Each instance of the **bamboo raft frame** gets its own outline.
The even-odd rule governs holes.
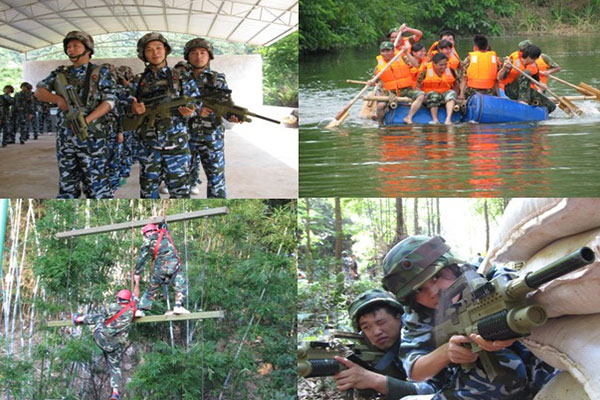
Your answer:
[[[201,319],[224,318],[225,314],[223,310],[218,311],[196,312],[185,314],[156,315],[146,316],[134,319],[133,323],[144,323],[163,322],[172,321],[195,320]],[[64,327],[73,326],[73,322],[70,320],[52,320],[54,321],[49,321],[44,326],[51,327]]]

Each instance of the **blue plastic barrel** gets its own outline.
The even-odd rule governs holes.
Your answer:
[[[487,95],[477,94],[471,96],[467,103],[467,112],[464,121],[473,121],[481,123],[500,123],[515,122],[538,121],[546,120],[548,117],[548,110],[544,107],[536,107],[524,104],[505,98]]]
[[[410,107],[409,105],[402,104],[398,104],[397,108],[390,110],[385,114],[384,121],[384,126],[396,126],[405,124],[403,120],[408,114]],[[414,124],[427,124],[432,121],[430,109],[423,106],[415,113],[412,119]],[[445,105],[439,106],[438,115],[438,120],[442,123],[446,120],[446,114]],[[457,123],[461,121],[461,112],[454,112],[451,119],[453,123]]]

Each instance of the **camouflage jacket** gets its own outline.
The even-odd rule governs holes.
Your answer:
[[[43,88],[51,92],[54,91],[54,87],[58,71],[63,71],[66,75],[68,82],[76,87],[79,96],[84,106],[84,113],[87,115],[96,109],[102,102],[106,101],[112,104],[114,110],[116,99],[116,80],[114,71],[114,67],[109,64],[96,65],[91,63],[76,67],[72,66],[62,66],[51,72],[49,76],[44,79],[37,84],[37,88]],[[112,111],[98,119],[88,126],[88,133],[108,134],[113,128],[114,111]],[[58,129],[60,133],[70,133],[71,131],[63,117],[63,111],[59,109],[58,116]],[[90,86],[87,90],[87,98],[83,99],[86,89],[85,85],[88,68],[93,68],[90,72]]]
[[[190,78],[195,80],[197,86],[202,93],[204,88],[211,89],[229,89],[227,84],[225,74],[211,70],[210,66],[207,66],[197,78],[193,78],[193,69],[190,64],[182,61],[177,64],[174,68],[185,70]],[[218,117],[213,113],[206,117],[197,116],[190,118],[188,125],[191,130],[195,132],[199,132],[205,129],[213,130],[222,126],[221,118],[216,118]]]
[[[158,249],[155,264],[155,270],[164,269],[166,273],[172,274],[179,266],[179,259],[173,246],[168,239],[167,235],[164,234]],[[148,259],[152,260],[155,246],[159,236],[158,232],[144,238],[136,263],[135,274],[140,275]]]
[[[10,95],[4,94],[2,94],[0,99],[0,103],[4,114],[7,115],[10,113],[10,109],[13,104],[14,104],[14,100]]]
[[[131,95],[128,99],[126,110],[127,116],[134,117],[131,107],[133,97],[137,98],[137,102],[144,103],[148,107],[182,96],[199,96],[200,92],[194,80],[189,78],[185,71],[172,69],[167,66],[154,73],[148,68],[142,73],[136,75],[130,86]],[[165,147],[176,146],[179,150],[188,146],[187,123],[187,118],[181,115],[178,109],[173,109],[168,119],[158,119],[155,123],[154,134],[146,135],[149,130],[147,119],[138,129],[144,138],[146,145],[153,147]],[[196,105],[202,105],[199,100]]]
[[[83,323],[87,325],[94,325],[93,331],[95,339],[99,346],[105,350],[109,351],[118,344],[122,344],[126,342],[134,317],[134,309],[131,307],[109,324],[105,325],[108,320],[119,312],[124,306],[115,302],[110,304],[104,312],[97,314],[89,314],[84,316]],[[137,309],[139,300],[134,297]]]
[[[33,96],[33,92],[26,93],[22,91],[15,94],[14,104],[14,108],[20,113],[29,114],[33,114],[35,111],[35,100]]]
[[[491,382],[484,371],[480,361],[476,361],[476,367],[466,371],[456,364],[451,364],[436,375],[430,382],[439,389],[433,399],[466,399],[471,400],[506,399],[527,399],[532,397],[556,372],[553,368],[542,362],[520,343],[516,342],[511,346],[495,353],[500,365],[512,371],[505,375],[497,377],[495,381]],[[408,308],[403,316],[402,338],[400,353],[405,371],[409,376],[412,367],[418,358],[432,352],[437,347],[432,336],[435,311],[416,304],[414,308]],[[498,270],[496,274],[508,272],[506,270]]]

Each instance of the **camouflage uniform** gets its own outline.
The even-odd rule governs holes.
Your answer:
[[[412,236],[405,239],[392,248],[384,260],[384,269],[386,274],[383,281],[384,287],[393,291],[399,300],[405,302],[405,311],[401,335],[400,358],[402,358],[405,371],[409,375],[417,359],[434,351],[437,347],[433,337],[435,310],[422,306],[414,300],[407,300],[421,285],[447,266],[460,263],[452,254],[449,247],[439,238],[430,238],[423,236]],[[478,359],[474,367],[467,371],[459,366],[452,364],[443,369],[431,380],[439,389],[432,399],[466,399],[470,400],[507,399],[529,399],[558,372],[535,357],[520,343],[516,343],[511,346],[494,353],[500,365],[509,370],[506,374],[497,377],[491,382]],[[507,274],[506,269],[495,274]]]
[[[200,184],[199,173],[201,163],[207,177],[207,198],[226,198],[224,144],[224,136],[225,128],[220,117],[219,118],[213,112],[207,117],[196,117],[190,118],[188,125],[190,133],[190,149],[192,157],[190,175],[190,187]],[[195,80],[199,89],[223,89],[228,90],[225,74],[212,71],[208,65]],[[176,67],[186,69],[193,79],[193,68],[189,63],[179,62]]]
[[[505,93],[511,100],[523,101],[530,105],[541,106],[548,108],[548,113],[552,113],[556,108],[556,104],[548,98],[536,90],[531,87],[531,82],[520,73],[519,76],[511,83],[505,86]],[[534,78],[539,81],[539,76],[535,75]],[[531,76],[530,71],[525,71],[525,73]]]
[[[50,103],[40,102],[40,107],[38,110],[38,117],[39,115],[38,124],[38,131],[40,134],[44,132],[47,133],[53,132],[51,112],[50,114],[51,105]]]
[[[119,168],[119,175],[122,179],[130,176],[130,172],[137,147],[137,142],[135,139],[135,131],[123,131],[122,126],[122,119],[130,93],[130,87],[123,84],[122,78],[126,78],[127,81],[132,80],[133,76],[129,76],[127,72],[131,72],[130,67],[122,66],[117,69],[117,74],[118,78],[117,83],[117,90],[119,98],[118,106],[119,114],[119,126],[118,131],[123,133],[123,142],[121,145],[121,162]]]
[[[14,103],[14,99],[8,94],[2,94],[0,97],[0,103],[2,111],[2,120],[0,123],[0,130],[2,134],[2,144],[3,148],[6,144],[14,143],[14,139],[13,132],[11,128],[11,108]]]
[[[154,300],[156,293],[160,289],[161,285],[173,282],[176,294],[175,299],[176,303],[182,304],[187,295],[186,284],[185,279],[180,272],[181,266],[180,261],[166,234],[165,234],[162,239],[157,252],[156,258],[153,262],[154,267],[153,271],[152,282],[150,286],[143,295],[140,304],[140,309],[149,310]],[[148,258],[152,259],[155,246],[159,236],[159,231],[152,234],[145,235],[136,264],[135,274],[140,275]]]
[[[385,399],[396,400],[408,395],[422,395],[435,393],[436,389],[428,382],[408,382],[399,353],[401,341],[401,337],[399,334],[397,342],[388,349],[383,357],[374,367],[375,371],[379,374],[386,376],[387,388],[387,395],[384,396]],[[355,331],[360,332],[360,327],[358,321],[364,314],[364,309],[371,306],[375,303],[382,303],[397,309],[400,314],[403,312],[401,304],[390,294],[380,289],[372,289],[361,294],[352,303],[349,308],[349,315]],[[359,395],[366,398],[372,398],[376,393],[373,389],[358,391]],[[364,339],[368,342],[366,335]]]
[[[23,144],[29,139],[29,132],[34,131],[35,138],[37,138],[37,132],[34,128],[35,122],[35,108],[33,92],[27,92],[21,91],[15,95],[14,104],[14,112],[15,124],[20,134],[20,143]]]
[[[109,153],[107,136],[111,135],[114,129],[111,113],[105,115],[88,126],[88,139],[80,140],[65,121],[63,111],[59,109],[58,116],[56,143],[59,174],[59,193],[58,198],[78,198],[81,194],[80,185],[83,185],[84,194],[90,198],[113,198],[112,193],[106,173],[106,166]],[[68,81],[76,87],[81,98],[85,92],[86,75],[90,67],[90,86],[87,98],[84,102],[86,115],[90,113],[105,101],[116,103],[116,83],[114,75],[114,68],[108,64],[97,65],[90,63],[76,67],[72,66],[66,67],[62,66],[55,70],[36,86],[53,92],[57,73],[63,70]]]
[[[450,101],[457,99],[457,93],[451,89],[443,93],[439,93],[433,90],[425,94],[424,105],[428,108],[440,107],[440,106],[444,105]],[[427,69],[426,69],[420,73],[417,79],[417,85],[420,86],[426,77]],[[451,68],[452,74],[456,76],[455,71]]]
[[[124,347],[127,343],[129,331],[133,322],[135,310],[131,307],[113,321],[106,327],[105,322],[120,311],[124,306],[118,303],[111,303],[106,313],[85,315],[83,318],[83,324],[88,325],[94,325],[92,329],[94,341],[102,350],[109,370],[111,387],[118,390],[122,382],[121,364]],[[138,299],[134,299],[137,308]]]
[[[189,180],[190,154],[187,127],[187,119],[176,109],[171,111],[169,116],[157,116],[152,127],[149,119],[142,115],[137,117],[142,118],[142,122],[136,132],[142,144],[139,150],[138,158],[141,166],[140,175],[141,198],[159,198],[158,189],[161,179],[164,179],[171,197],[189,197],[190,191]],[[181,96],[191,96],[196,97],[200,95],[194,80],[182,74],[182,70],[173,70],[166,65],[166,57],[171,53],[171,48],[167,41],[160,33],[153,32],[143,35],[138,41],[137,46],[138,57],[147,65],[143,73],[136,75],[131,85],[131,94],[148,108],[158,104],[164,103]],[[165,59],[158,65],[153,66],[146,60],[144,52],[147,44],[154,41],[163,43],[165,50]],[[134,117],[132,107],[127,107],[128,116]],[[164,63],[164,67],[158,68]],[[201,104],[198,100],[197,105]]]

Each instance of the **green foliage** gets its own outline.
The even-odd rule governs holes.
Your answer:
[[[298,33],[294,32],[283,39],[268,47],[263,47],[258,50],[263,58],[263,85],[265,89],[265,104],[292,107],[298,107]]]
[[[301,22],[300,45],[301,51],[314,51],[345,47],[349,47],[376,42],[383,38],[390,28],[398,26],[405,22],[410,25],[422,9],[420,4],[404,0],[392,2],[382,0],[360,1],[347,2],[342,0],[326,0],[322,1],[300,0],[300,16]]]
[[[13,398],[31,398],[32,394],[32,388],[29,384],[34,372],[33,364],[29,361],[23,361],[9,355],[0,355],[0,392],[7,394],[11,394]]]

